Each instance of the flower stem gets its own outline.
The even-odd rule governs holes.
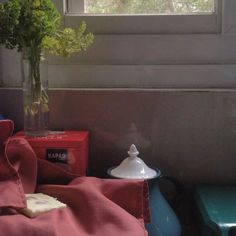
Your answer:
[[[25,99],[24,106],[25,113],[31,115],[36,115],[39,113],[40,109],[44,112],[45,112],[49,111],[48,104],[49,100],[48,96],[46,92],[43,88],[40,76],[40,69],[41,51],[39,47],[34,45],[36,44],[32,42],[31,47],[27,48],[25,51],[26,54],[25,59],[28,60],[28,72],[25,73],[28,74],[28,78],[24,78],[27,80],[28,79],[29,80],[24,82],[28,84],[27,86],[30,91],[27,96],[27,99]]]

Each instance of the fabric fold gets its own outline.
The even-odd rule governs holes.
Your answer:
[[[9,209],[0,212],[0,236],[21,236],[25,235],[32,236],[42,236],[46,235],[53,236],[85,236],[89,235],[98,236],[146,236],[147,233],[144,227],[144,220],[149,221],[148,192],[147,183],[141,180],[101,179],[93,177],[80,177],[66,171],[50,162],[44,160],[38,159],[29,144],[25,139],[16,137],[8,138],[11,133],[9,129],[14,128],[8,123],[4,123],[0,121],[0,130],[6,129],[5,133],[0,133],[1,144],[0,149],[0,208]],[[64,209],[56,209],[42,214],[33,219],[30,219],[15,210],[25,207],[25,193],[32,193],[34,192],[40,192],[56,198],[68,206]]]
[[[4,207],[23,208],[26,206],[24,191],[18,172],[11,164],[7,156],[6,150],[8,149],[8,146],[10,142],[9,138],[13,131],[14,126],[12,121],[8,120],[1,120],[0,123],[0,194],[1,192],[0,199],[0,208]]]

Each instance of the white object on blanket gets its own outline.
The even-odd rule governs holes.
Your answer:
[[[23,209],[20,209],[20,212],[32,218],[37,216],[41,214],[52,210],[55,209],[65,208],[66,206],[67,205],[59,201],[55,198],[41,193],[37,193],[35,194],[26,194],[26,199],[27,207]]]

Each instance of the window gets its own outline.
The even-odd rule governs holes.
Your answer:
[[[215,0],[75,0],[69,0],[68,3],[68,8],[69,12],[84,14],[145,14],[183,14],[206,13],[213,13],[215,10]]]
[[[221,0],[67,0],[66,9],[65,22],[66,26],[77,26],[81,20],[85,20],[89,24],[92,31],[97,34],[139,34],[174,33],[215,33],[220,31],[219,23],[221,18],[221,15],[219,9],[221,9]]]
[[[151,0],[63,0],[55,0],[64,15],[64,26],[76,28],[84,19],[87,23],[89,30],[95,33],[95,43],[85,54],[75,55],[68,60],[54,58],[50,61],[49,76],[52,87],[83,88],[177,88],[190,88],[216,86],[220,86],[223,81],[226,66],[222,63],[224,53],[230,45],[225,38],[221,36],[222,24],[221,18],[223,9],[234,12],[232,5],[236,1],[231,0],[229,5],[222,7],[222,0],[155,0],[162,4],[162,11],[149,12],[150,7],[140,7],[140,3],[155,2]],[[101,12],[108,3],[117,1],[112,11]],[[166,4],[168,2],[175,3],[175,11],[170,11]],[[119,3],[123,3],[123,7],[126,11],[117,11]],[[131,6],[139,12],[128,12]],[[98,8],[99,2],[104,4]],[[140,12],[140,8],[145,9]]]

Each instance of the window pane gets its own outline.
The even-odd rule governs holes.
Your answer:
[[[215,0],[84,0],[85,5],[84,8],[84,13],[97,14],[182,14],[203,13],[210,13],[214,12],[214,4]]]

